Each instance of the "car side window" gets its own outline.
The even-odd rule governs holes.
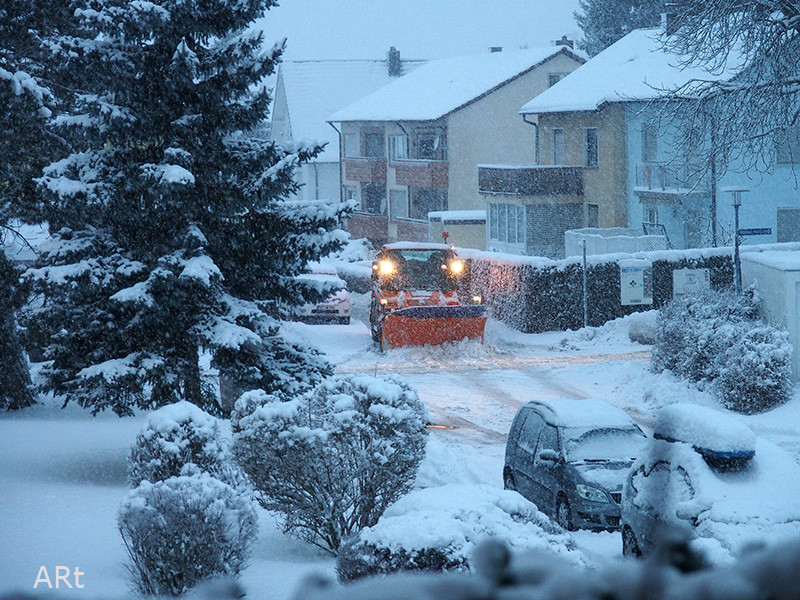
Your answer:
[[[540,436],[538,446],[536,450],[536,457],[543,450],[552,450],[560,455],[558,440],[558,432],[556,427],[546,424],[543,428]]]
[[[518,448],[518,455],[521,461],[526,464],[532,464],[537,442],[544,422],[541,416],[534,412],[530,412],[527,418],[521,428],[517,446]]]
[[[638,493],[633,501],[637,506],[663,515],[669,507],[674,507],[677,503],[690,500],[694,495],[694,491],[689,474],[683,467],[672,465],[665,461],[657,461],[645,475],[644,469],[638,469],[631,479],[631,484]]]

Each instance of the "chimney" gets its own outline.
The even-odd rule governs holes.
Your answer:
[[[493,47],[489,47],[490,54],[491,53],[495,53],[502,52],[503,48],[502,46],[491,46]]]
[[[670,36],[674,34],[677,28],[676,15],[674,11],[675,7],[674,3],[666,3],[665,8],[667,12],[661,13],[661,27],[665,35]]]
[[[387,61],[388,72],[389,76],[396,77],[403,75],[403,71],[402,62],[399,51],[393,46],[388,50]]]
[[[574,41],[569,39],[566,35],[562,35],[562,39],[555,41],[555,45],[558,46],[565,46],[574,49]]]

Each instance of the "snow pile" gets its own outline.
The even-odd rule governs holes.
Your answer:
[[[372,574],[414,570],[431,571],[462,571],[470,569],[472,552],[480,541],[490,538],[502,540],[515,550],[536,549],[566,558],[573,565],[585,565],[585,556],[577,549],[574,539],[540,512],[535,505],[517,493],[484,485],[446,485],[412,492],[388,508],[376,525],[363,530],[343,547],[338,558],[337,569],[342,580],[348,581]]]
[[[652,343],[650,331],[656,328],[655,321],[660,311],[656,310],[638,312],[606,322],[603,326],[595,327],[586,327],[573,331],[566,331],[557,344],[553,346],[553,350],[575,350],[599,347],[605,349],[610,349],[619,345],[621,341],[628,339],[634,343],[648,345]],[[627,344],[625,349],[630,349],[631,345]]]

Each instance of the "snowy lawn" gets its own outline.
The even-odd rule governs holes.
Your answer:
[[[627,334],[630,319],[620,319],[597,329],[525,335],[490,320],[485,343],[465,342],[437,348],[406,348],[381,354],[373,347],[367,327],[356,319],[350,326],[286,324],[287,334],[307,339],[327,353],[339,372],[381,373],[398,372],[418,391],[435,424],[417,480],[418,489],[451,484],[501,486],[505,436],[517,408],[530,398],[601,397],[624,409],[647,430],[651,430],[657,409],[667,404],[686,401],[716,408],[712,395],[691,388],[667,374],[654,375],[648,371],[650,348],[629,341]],[[81,570],[81,589],[66,589],[63,580],[58,590],[66,596],[119,597],[128,594],[122,542],[116,527],[116,511],[128,491],[125,460],[130,446],[144,421],[143,415],[124,419],[105,413],[95,417],[75,405],[63,409],[52,400],[19,413],[0,413],[0,594],[14,590],[31,592],[42,565],[47,568],[54,585],[57,565]],[[274,516],[261,511],[260,533],[241,583],[254,598],[290,599],[300,579],[310,572],[334,573],[334,560],[308,545],[281,534]],[[756,432],[800,458],[800,398],[796,392],[792,400],[768,413],[741,418]],[[571,533],[588,565],[621,556],[619,533]],[[36,591],[54,594],[41,582]]]

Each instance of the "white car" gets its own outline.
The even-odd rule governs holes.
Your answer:
[[[350,324],[352,304],[348,291],[344,288],[346,283],[333,273],[311,273],[298,276],[297,279],[305,284],[320,287],[324,285],[330,287],[331,284],[343,288],[335,292],[319,303],[306,303],[294,309],[294,318],[301,321],[314,322],[336,322],[342,324]]]
[[[676,404],[664,408],[658,415],[653,436],[641,456],[634,462],[623,489],[621,507],[623,555],[642,556],[653,551],[664,536],[684,538],[712,564],[729,564],[749,543],[772,543],[800,536],[800,465],[782,449],[764,439],[759,438],[737,417],[718,410],[691,404]]]

